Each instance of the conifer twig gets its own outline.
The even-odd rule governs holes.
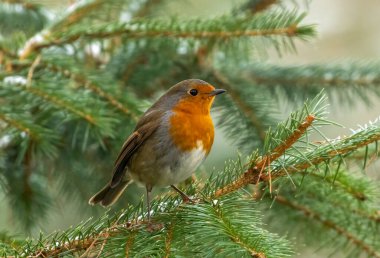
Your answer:
[[[74,72],[73,71],[52,63],[47,62],[49,61],[38,59],[36,58],[34,62],[30,63],[24,63],[20,64],[14,63],[13,66],[19,69],[23,69],[30,65],[27,82],[30,82],[29,77],[33,75],[33,71],[37,68],[37,66],[41,69],[45,69],[51,71],[55,73],[59,73],[63,75],[68,78],[72,79],[83,87],[92,91],[92,92],[108,102],[109,104],[117,109],[123,113],[130,116],[135,120],[137,120],[136,114],[132,113],[128,108],[113,96],[101,88],[98,84],[87,78],[82,74]]]
[[[306,207],[292,202],[288,200],[284,197],[278,194],[275,199],[276,202],[296,210],[301,211],[304,215],[317,221],[326,227],[333,230],[344,237],[372,257],[380,258],[380,254],[370,246],[363,241],[359,239],[345,229],[336,224],[332,221],[328,220],[324,218],[319,214],[313,211]]]
[[[32,83],[32,80],[34,71],[39,64],[41,60],[41,55],[38,55],[35,59],[30,67],[28,72],[27,77],[26,87],[30,87]]]
[[[379,84],[380,80],[377,68],[378,63],[371,63],[376,66],[373,70],[369,69],[369,64],[345,64],[327,65],[325,64],[309,65],[286,67],[273,65],[273,66],[256,64],[252,70],[246,74],[249,79],[260,85],[264,85],[268,87],[274,87],[280,85],[294,89],[294,87],[307,88],[313,86],[328,87],[332,86],[336,87],[342,85],[354,85],[362,87]],[[352,74],[354,70],[356,73]]]
[[[215,197],[219,197],[235,191],[249,184],[257,184],[262,181],[266,181],[267,182],[276,178],[279,177],[278,172],[274,175],[266,175],[261,172],[267,167],[274,161],[284,154],[287,149],[291,148],[294,143],[301,137],[312,124],[315,118],[312,114],[306,117],[304,122],[300,124],[296,130],[281,144],[276,147],[273,151],[262,158],[256,163],[254,167],[250,166],[246,172],[239,178],[233,182],[219,189],[215,193]]]
[[[44,99],[56,105],[57,106],[61,107],[81,117],[85,120],[91,124],[96,125],[96,121],[94,117],[80,110],[79,110],[72,106],[66,103],[62,100],[54,96],[53,96],[46,92],[38,88],[34,87],[26,87],[25,90]]]
[[[228,233],[230,239],[237,244],[242,247],[250,253],[251,257],[256,258],[266,258],[266,255],[263,253],[256,250],[255,250],[243,241],[242,240],[241,238],[233,228],[229,228]],[[215,214],[222,222],[223,224],[227,225],[226,227],[230,226],[230,222],[220,210],[213,207]]]

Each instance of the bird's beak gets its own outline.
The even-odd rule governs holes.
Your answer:
[[[216,89],[212,91],[208,94],[211,96],[215,96],[223,93],[227,91],[223,89]]]

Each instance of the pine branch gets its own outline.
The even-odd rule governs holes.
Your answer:
[[[306,216],[317,221],[322,224],[326,227],[334,231],[343,236],[366,253],[372,257],[380,258],[380,254],[370,246],[343,228],[337,225],[332,221],[324,219],[321,215],[314,211],[306,207],[299,205],[288,200],[284,197],[278,194],[275,199],[276,202],[301,212]]]
[[[149,239],[151,235],[157,244],[157,237],[162,236],[163,251],[162,255],[169,254],[172,245],[179,246],[188,255],[192,253],[200,255],[200,250],[196,250],[188,249],[188,243],[196,243],[200,241],[206,246],[204,230],[209,226],[213,229],[215,236],[218,236],[223,243],[224,247],[231,245],[230,240],[233,244],[229,248],[222,248],[221,251],[217,245],[215,251],[225,255],[230,254],[237,251],[245,256],[241,249],[248,251],[249,257],[278,257],[279,252],[284,256],[289,255],[289,250],[284,253],[285,248],[284,243],[280,244],[276,242],[277,236],[270,234],[263,239],[262,237],[253,241],[249,238],[256,234],[260,236],[262,230],[254,226],[257,219],[255,212],[249,212],[251,208],[249,204],[246,200],[241,201],[234,198],[230,200],[223,200],[221,206],[208,203],[203,203],[196,205],[177,204],[164,208],[168,212],[163,212],[164,216],[157,214],[158,218],[169,223],[161,226],[158,232],[149,231],[145,238]],[[109,242],[122,241],[125,245],[122,251],[128,258],[132,253],[132,247],[138,240],[140,245],[143,240],[141,235],[145,235],[146,218],[137,215],[125,214],[117,215],[113,218],[103,222],[104,218],[94,222],[85,232],[92,232],[87,235],[76,235],[83,229],[74,229],[75,234],[70,237],[70,240],[66,237],[61,240],[57,237],[51,240],[52,245],[47,245],[43,242],[38,246],[36,251],[32,253],[26,252],[36,257],[46,257],[73,254],[77,254],[84,251],[84,255],[99,255],[103,249],[103,255],[116,255],[115,250],[111,247],[117,243],[112,244]],[[237,221],[237,212],[233,210],[237,203],[247,217],[245,221],[250,221],[249,225]],[[174,234],[186,235],[198,239],[194,241],[187,238],[185,245],[178,237],[172,238]],[[168,197],[163,196],[154,206],[162,210],[163,204],[168,203]],[[197,249],[200,248],[207,254],[208,250],[198,246]],[[240,235],[242,226],[244,228],[243,235]],[[105,247],[105,240],[111,246]],[[257,246],[261,251],[257,251],[253,246]],[[92,227],[99,229],[94,233]],[[203,224],[202,228],[197,224]],[[35,250],[34,246],[29,250]],[[186,231],[181,233],[177,230]],[[66,233],[64,235],[69,235],[72,233]],[[217,221],[214,220],[217,214]],[[112,224],[112,226],[102,226]],[[62,245],[57,245],[57,243],[62,243]],[[112,223],[109,221],[117,221]]]
[[[23,59],[30,55],[30,53],[54,46],[59,46],[72,43],[80,39],[88,39],[88,40],[109,38],[117,36],[124,36],[130,39],[143,38],[155,38],[160,37],[181,39],[217,39],[224,40],[233,38],[252,37],[263,37],[275,36],[290,37],[307,37],[313,35],[314,31],[311,26],[303,26],[299,25],[304,16],[288,12],[281,12],[255,16],[251,18],[245,18],[238,20],[234,17],[225,16],[217,19],[205,21],[199,20],[181,21],[180,27],[177,20],[173,20],[169,21],[161,20],[136,21],[127,23],[108,24],[107,26],[100,26],[89,28],[78,28],[74,33],[70,31],[63,33],[45,35],[42,40],[29,41],[20,56]]]
[[[70,78],[77,82],[81,86],[92,91],[94,93],[107,101],[109,104],[125,114],[132,117],[135,121],[137,119],[136,115],[132,113],[127,107],[115,98],[115,97],[104,90],[95,82],[85,77],[83,73],[81,74],[74,71],[70,70],[65,67],[61,67],[55,63],[43,62],[43,68],[63,75],[68,78]]]
[[[137,120],[136,114],[129,109],[115,97],[110,93],[106,92],[99,84],[90,78],[88,78],[87,74],[82,72],[83,73],[76,72],[73,68],[74,64],[63,65],[56,61],[58,60],[53,61],[48,59],[57,59],[57,57],[44,57],[43,60],[37,59],[33,62],[25,61],[21,63],[14,61],[11,64],[13,70],[11,74],[17,73],[21,73],[23,69],[30,67],[28,73],[27,85],[30,85],[31,80],[34,70],[49,71],[54,73],[54,76],[58,75],[62,75],[67,78],[75,81],[79,86],[89,90],[98,96],[106,101],[109,105],[114,107],[121,112],[131,117],[135,120]]]
[[[270,65],[263,65],[255,64],[250,74],[252,80],[259,84],[264,84],[270,86],[282,85],[288,87],[292,86],[303,87],[310,87],[315,86],[322,87],[337,87],[349,85],[365,87],[380,84],[380,76],[377,71],[379,66],[377,63],[347,63],[343,64],[318,64],[298,66],[290,66],[290,67]]]
[[[380,97],[380,83],[379,64],[374,62],[347,62],[340,64],[317,64],[297,66],[282,66],[267,64],[254,64],[246,68],[245,76],[256,85],[264,87],[274,92],[277,90],[276,94],[280,91],[292,100],[296,100],[299,97],[313,95],[324,88],[330,92],[336,92],[342,102],[349,102],[355,104],[359,97],[368,104],[370,94],[375,94]]]
[[[79,109],[63,100],[56,97],[41,89],[42,88],[32,87],[24,87],[25,91],[30,92],[30,93],[40,97],[46,101],[51,103],[56,106],[64,109],[80,117],[89,123],[93,125],[97,125],[97,121],[96,120],[92,115],[85,112]]]
[[[230,228],[230,222],[224,217],[222,212],[217,209],[214,209],[215,213],[215,214],[221,221],[221,223],[223,223],[232,241],[241,246],[250,253],[251,257],[256,258],[266,258],[266,256],[265,254],[254,249],[247,243],[243,240],[241,238],[238,233],[232,228]]]

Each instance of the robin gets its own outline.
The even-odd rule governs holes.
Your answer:
[[[207,82],[197,79],[189,79],[180,82],[172,87],[147,110],[137,124],[135,130],[124,143],[114,165],[112,180],[89,200],[89,204],[94,205],[98,203],[104,206],[112,205],[120,196],[129,184],[133,181],[146,187],[147,196],[148,220],[150,217],[150,194],[153,187],[163,187],[170,186],[180,194],[185,201],[190,199],[174,185],[189,177],[209,154],[214,140],[214,126],[210,114],[210,109],[216,95],[224,93],[224,89],[216,89]]]

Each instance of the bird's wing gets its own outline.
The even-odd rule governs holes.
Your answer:
[[[113,175],[110,186],[113,188],[117,186],[120,182],[124,176],[126,172],[125,168],[128,162],[131,157],[146,140],[152,135],[159,125],[158,118],[157,114],[153,114],[151,118],[143,117],[142,121],[140,121],[135,130],[129,137],[123,145],[121,150],[115,163],[113,170]]]

